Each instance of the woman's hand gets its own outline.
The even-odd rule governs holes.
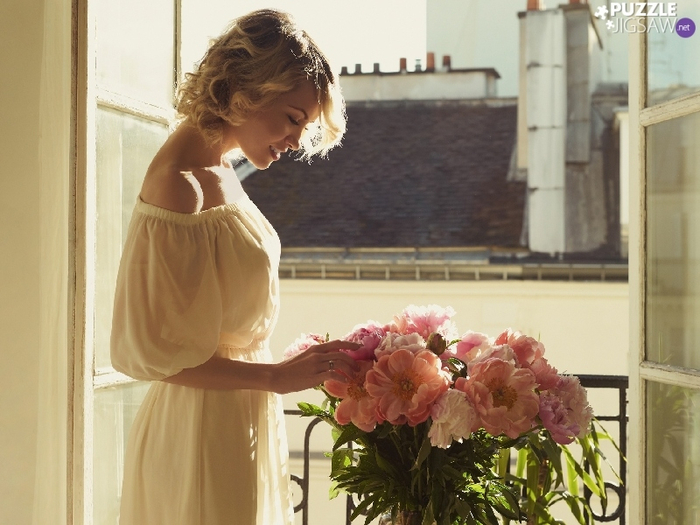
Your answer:
[[[274,369],[271,387],[273,391],[282,394],[303,390],[315,387],[330,379],[344,381],[358,370],[355,360],[346,353],[339,350],[356,350],[361,348],[361,344],[338,340],[335,340],[315,345],[287,360],[274,365]]]

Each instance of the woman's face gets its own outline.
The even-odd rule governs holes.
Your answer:
[[[272,105],[265,109],[250,115],[244,123],[230,130],[235,140],[245,156],[257,169],[267,169],[271,163],[279,159],[281,154],[289,149],[298,150],[301,137],[309,123],[315,121],[320,115],[321,108],[317,98],[316,90],[312,82],[305,81],[291,91],[279,96]]]

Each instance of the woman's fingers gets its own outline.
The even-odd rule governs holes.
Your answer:
[[[362,347],[361,344],[340,340],[334,340],[328,342],[317,345],[315,347],[317,351],[326,352],[331,352],[339,350],[356,350]]]
[[[315,345],[291,359],[280,364],[286,372],[284,374],[285,378],[284,385],[281,389],[282,393],[301,390],[322,384],[326,380],[346,381],[359,370],[359,365],[345,350],[357,350],[363,346],[359,344],[340,340],[335,340]]]
[[[317,369],[319,373],[327,372],[331,374],[330,378],[338,379],[338,376],[344,374],[351,377],[359,368],[355,360],[343,352],[333,352],[324,354],[323,353]]]

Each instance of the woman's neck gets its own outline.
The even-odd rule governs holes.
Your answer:
[[[185,169],[193,169],[220,166],[229,166],[224,156],[232,150],[238,147],[237,142],[233,136],[230,126],[225,126],[221,141],[212,144],[208,142],[200,130],[189,121],[185,119],[169,137],[163,149],[167,148],[170,159],[175,161]]]

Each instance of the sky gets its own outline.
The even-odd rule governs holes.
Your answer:
[[[306,30],[328,57],[334,69],[339,71],[343,65],[353,72],[356,63],[361,63],[364,71],[371,71],[374,63],[380,63],[381,71],[395,71],[399,69],[399,58],[407,58],[409,70],[413,68],[417,58],[425,62],[426,44],[426,0],[354,0],[350,3],[337,0],[238,0],[232,1],[212,0],[201,0],[183,3],[183,20],[187,25],[186,31],[190,33],[190,38],[182,41],[191,43],[182,52],[184,69],[188,70],[202,55],[209,39],[219,34],[231,19],[259,8],[268,7],[284,10],[292,14],[301,28]]]

